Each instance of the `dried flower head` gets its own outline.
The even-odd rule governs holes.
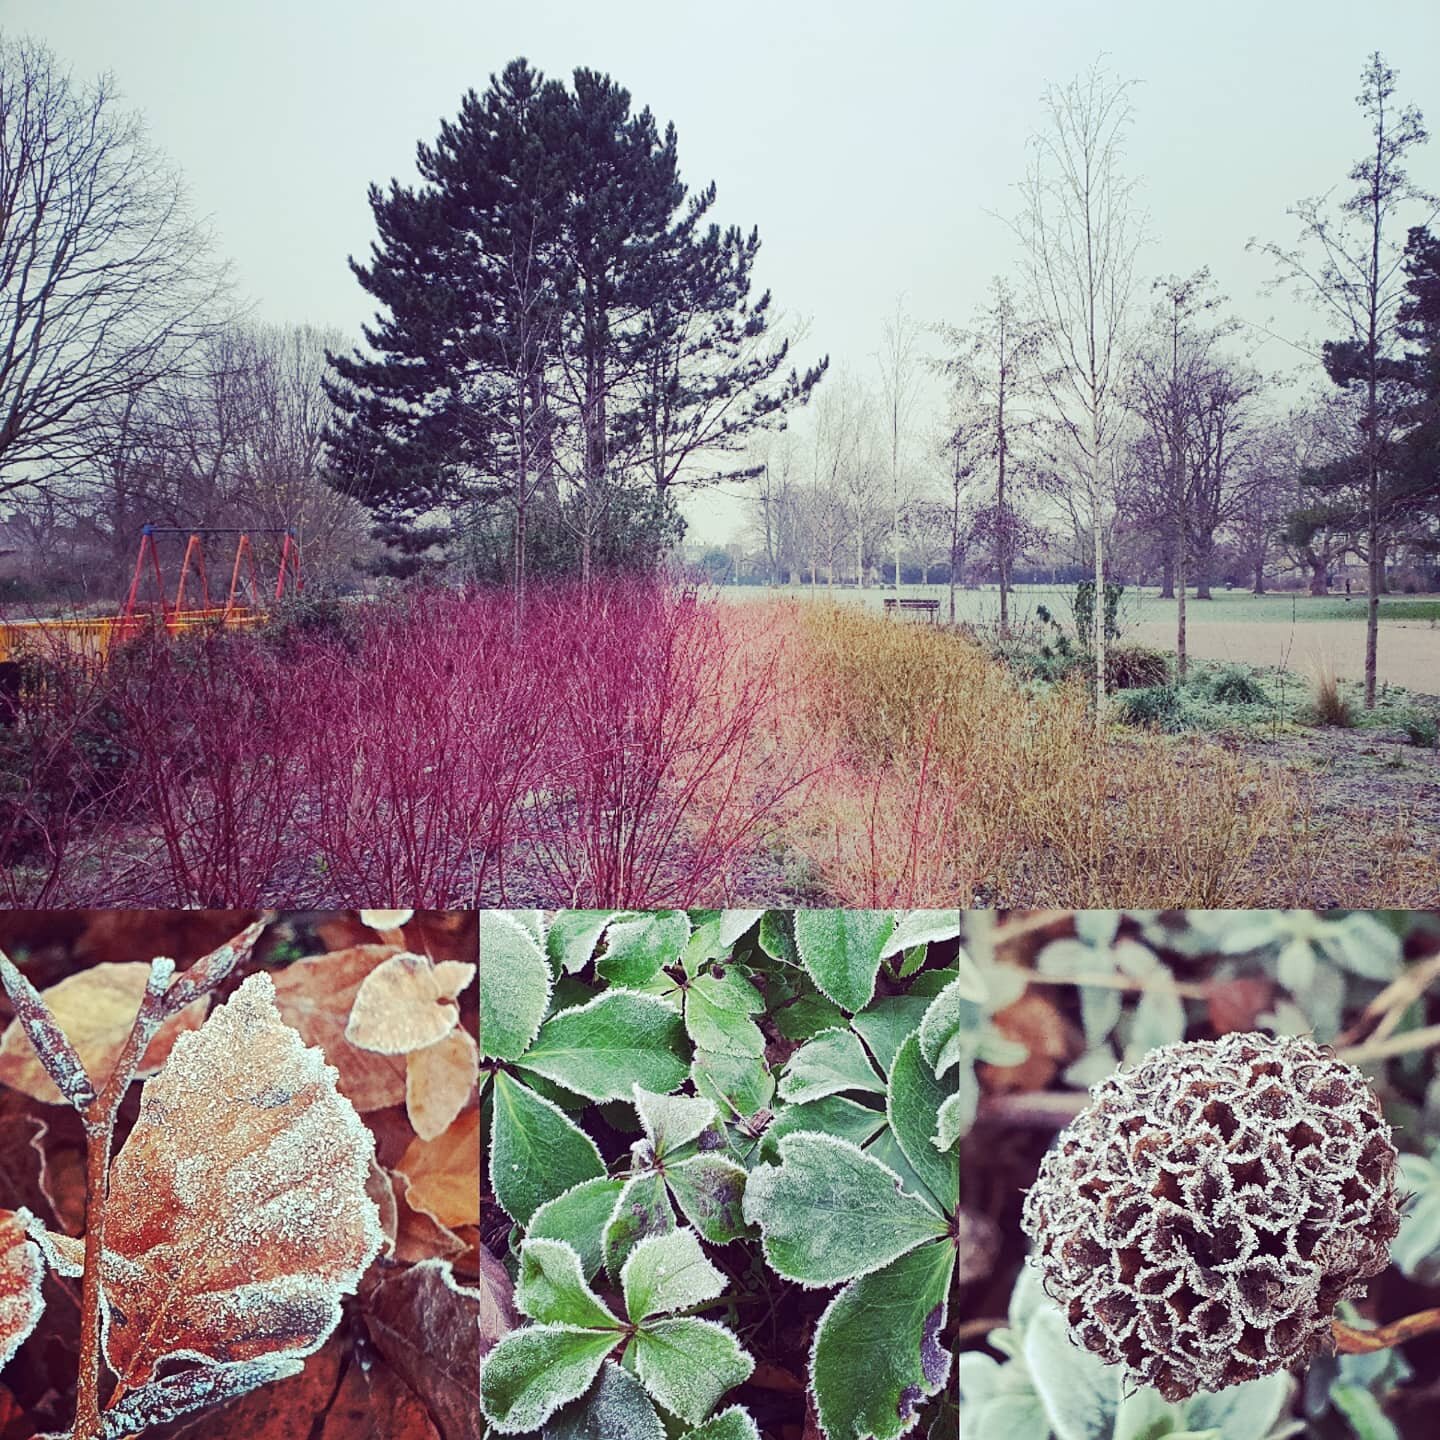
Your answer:
[[[1058,1138],[1026,1199],[1023,1220],[1046,1291],[1064,1311],[1073,1341],[1174,1401],[1298,1365],[1327,1340],[1336,1302],[1357,1296],[1387,1262],[1389,1245],[1399,1229],[1395,1150],[1376,1097],[1361,1074],[1309,1040],[1236,1032],[1216,1041],[1181,1043],[1155,1050],[1136,1069],[1111,1076],[1093,1088],[1091,1103]]]

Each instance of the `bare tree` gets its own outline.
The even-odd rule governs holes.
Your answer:
[[[120,111],[108,76],[83,89],[73,85],[46,48],[32,41],[0,36],[0,496],[52,484],[88,463],[96,450],[98,422],[145,388],[177,372],[210,329],[225,277],[210,261],[208,234],[190,216],[182,183],[149,146],[139,117]]]
[[[1024,203],[1015,227],[1024,245],[1033,306],[1047,339],[1052,365],[1044,372],[1053,408],[1088,506],[1096,593],[1094,638],[1097,724],[1103,724],[1105,695],[1105,536],[1108,492],[1116,468],[1113,444],[1124,414],[1123,382],[1134,267],[1141,236],[1133,199],[1134,183],[1122,170],[1123,142],[1132,117],[1129,82],[1115,80],[1097,63],[1083,76],[1045,92],[1048,128],[1032,136],[1030,165],[1022,188]]]
[[[900,592],[903,509],[902,478],[905,445],[919,390],[921,326],[904,311],[903,297],[897,297],[894,313],[884,323],[881,348],[877,355],[889,451],[892,504],[892,536],[896,592]]]
[[[1395,360],[1402,343],[1397,314],[1405,296],[1404,231],[1399,229],[1400,213],[1410,207],[1426,223],[1436,212],[1435,198],[1412,184],[1403,166],[1409,152],[1429,139],[1419,109],[1395,103],[1395,72],[1376,51],[1366,63],[1357,103],[1371,124],[1374,148],[1355,163],[1348,174],[1355,187],[1337,206],[1326,196],[1303,199],[1289,211],[1300,223],[1300,245],[1289,250],[1272,242],[1258,247],[1276,263],[1279,278],[1317,305],[1343,338],[1325,344],[1323,358],[1332,381],[1365,397],[1359,425],[1364,467],[1364,536],[1360,547],[1367,564],[1368,590],[1365,683],[1365,708],[1375,705],[1379,604],[1384,578],[1386,508],[1382,495],[1382,459],[1403,404],[1397,395]]]
[[[1173,275],[1153,282],[1160,295],[1152,321],[1152,334],[1137,356],[1130,387],[1131,403],[1147,426],[1147,444],[1139,448],[1143,471],[1158,484],[1160,503],[1156,508],[1170,542],[1177,604],[1177,676],[1183,684],[1187,673],[1187,624],[1188,564],[1197,542],[1193,511],[1199,460],[1202,399],[1210,382],[1216,331],[1197,327],[1196,320],[1222,303],[1213,292],[1207,268],[1185,278]]]
[[[1035,484],[1043,472],[1026,448],[1036,429],[1035,401],[1043,390],[1038,365],[1043,337],[1039,327],[1022,316],[1008,283],[997,277],[991,281],[991,299],[977,311],[970,329],[940,327],[953,352],[941,367],[955,388],[955,399],[974,449],[971,466],[982,463],[990,471],[992,500],[979,520],[992,541],[992,557],[999,588],[999,624],[1001,636],[1008,634],[1011,573],[1019,553],[1023,525],[1016,502],[1022,489]]]
[[[928,586],[930,582],[930,571],[945,558],[952,546],[952,507],[943,501],[929,497],[922,497],[911,501],[906,510],[904,522],[912,554],[922,573],[922,583]]]

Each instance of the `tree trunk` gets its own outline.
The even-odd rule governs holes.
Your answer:
[[[1168,549],[1163,552],[1161,566],[1161,580],[1160,599],[1175,599],[1174,561],[1171,553]]]
[[[1263,558],[1254,563],[1254,575],[1252,593],[1257,596],[1266,594]]]
[[[1185,559],[1185,547],[1183,543],[1178,548],[1175,582],[1177,604],[1177,679],[1180,684],[1184,685],[1187,675],[1187,581]]]
[[[1095,601],[1094,606],[1095,694],[1095,717],[1097,730],[1103,730],[1106,710],[1106,652],[1103,519],[1100,418],[1097,409],[1092,409],[1091,432],[1091,503],[1094,555]]]

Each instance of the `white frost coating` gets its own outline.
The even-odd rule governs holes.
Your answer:
[[[1076,1342],[1176,1400],[1292,1367],[1326,1340],[1336,1303],[1363,1293],[1366,1280],[1384,1268],[1397,1226],[1394,1149],[1381,1109],[1361,1074],[1309,1041],[1235,1032],[1215,1042],[1182,1043],[1155,1050],[1138,1066],[1093,1086],[1091,1104],[1056,1141],[1026,1199],[1023,1219],[1045,1289],[1060,1306]]]
[[[336,1088],[337,1071],[279,1019],[270,978],[263,973],[250,976],[200,1030],[180,1037],[162,1073],[146,1085],[136,1126],[112,1167],[102,1291],[105,1348],[113,1366],[137,1384],[147,1379],[159,1355],[176,1354],[207,1362],[247,1359],[267,1350],[303,1357],[321,1346],[340,1320],[340,1296],[351,1293],[384,1242],[377,1207],[364,1190],[375,1148],[372,1135]],[[158,1354],[135,1348],[153,1320]]]
[[[647,1316],[669,1313],[696,1305],[720,1295],[725,1287],[725,1277],[706,1259],[694,1231],[683,1228],[662,1234],[648,1235],[637,1242],[623,1263],[620,1277],[622,1292],[630,1319],[637,1322]]]
[[[33,1330],[43,1311],[42,1287],[44,1272],[40,1247],[28,1236],[34,1217],[24,1208],[0,1219],[0,1370],[4,1367]]]
[[[28,1236],[38,1247],[47,1266],[57,1274],[67,1278],[79,1278],[83,1273],[84,1239],[50,1232],[39,1219],[26,1211],[16,1212],[27,1215],[26,1231]]]
[[[635,1083],[632,1087],[633,1102],[645,1134],[660,1157],[695,1139],[718,1119],[718,1110],[712,1101],[703,1097],[677,1096],[663,1096],[650,1091]]]

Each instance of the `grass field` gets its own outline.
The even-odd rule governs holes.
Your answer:
[[[1191,598],[1187,607],[1187,647],[1195,658],[1241,663],[1289,671],[1304,678],[1323,666],[1350,680],[1364,678],[1364,597],[1317,596],[1295,593],[1255,596],[1247,592],[1219,590],[1208,602]],[[1378,672],[1381,683],[1440,695],[1440,596],[1386,596],[1381,601],[1381,640]],[[1118,613],[1123,639],[1174,651],[1177,605],[1173,599],[1161,599],[1156,589],[1126,591]],[[731,599],[752,600],[779,595],[810,603],[829,601],[880,612],[887,589],[838,587],[831,591],[822,585],[769,589],[730,586],[721,592]],[[1073,628],[1072,588],[1026,585],[1012,593],[1011,624],[1019,632],[1040,627],[1037,609],[1042,605],[1068,629]],[[956,621],[983,629],[998,622],[998,591],[990,586],[956,592]],[[905,596],[939,599],[941,620],[949,618],[949,592],[944,586],[906,586]]]
[[[1296,592],[1256,596],[1246,591],[1221,589],[1209,601],[1190,597],[1187,612],[1189,623],[1364,621],[1365,615],[1364,595],[1316,597]],[[815,587],[727,587],[722,591],[728,598],[757,599],[776,596],[859,604],[880,611],[884,595],[895,593],[890,588],[839,586],[829,589],[822,584]],[[1012,593],[1012,620],[1018,624],[1034,618],[1037,605],[1044,605],[1059,618],[1070,621],[1073,586],[1018,586]],[[1176,601],[1159,597],[1158,588],[1131,589],[1122,598],[1120,613],[1122,627],[1175,620]],[[1430,623],[1440,630],[1440,596],[1396,596],[1381,597],[1381,620]],[[956,591],[956,620],[968,623],[992,623],[998,619],[998,590],[989,585]],[[948,618],[948,588],[942,585],[906,585],[904,596],[940,599],[942,618]]]

